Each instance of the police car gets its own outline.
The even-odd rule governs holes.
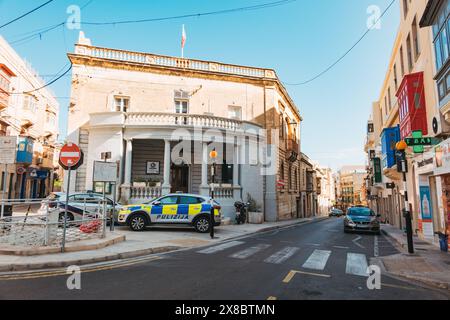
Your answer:
[[[148,226],[156,224],[164,224],[168,225],[175,224],[184,224],[193,226],[197,232],[204,233],[208,232],[210,228],[210,215],[212,207],[214,208],[215,227],[221,224],[221,207],[217,202],[209,197],[191,194],[169,194],[145,204],[135,205],[130,205],[122,207],[118,217],[119,225],[128,226],[134,231],[142,231]]]

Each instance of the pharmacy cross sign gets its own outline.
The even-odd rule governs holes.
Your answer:
[[[405,138],[405,142],[408,146],[413,147],[414,151],[414,153],[424,153],[424,147],[427,146],[431,146],[439,143],[440,142],[436,141],[437,139],[430,137],[423,137],[422,132],[423,131],[414,131],[412,134],[412,138]]]
[[[60,157],[59,161],[62,166],[66,168],[70,168],[69,167],[73,168],[77,166],[80,162],[82,159],[82,153],[80,149],[76,144],[70,142],[65,145],[62,148],[60,152]]]

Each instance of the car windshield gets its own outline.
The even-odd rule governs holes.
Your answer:
[[[374,211],[368,208],[364,208],[363,207],[359,208],[350,208],[348,211],[348,215],[353,216],[375,216],[375,215]]]

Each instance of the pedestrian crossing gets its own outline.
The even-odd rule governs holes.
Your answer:
[[[300,251],[302,250],[297,247],[289,246],[285,247],[280,250],[271,250],[273,245],[267,244],[258,244],[243,248],[246,242],[240,241],[232,241],[230,242],[211,247],[198,251],[198,253],[210,255],[229,250],[238,250],[229,254],[228,257],[232,259],[244,260],[255,256],[259,254],[266,255],[266,258],[262,258],[264,263],[278,265],[282,264],[290,259]],[[337,252],[342,252],[342,250],[336,250],[336,252],[329,250],[323,250],[315,249],[308,257],[300,267],[307,270],[324,271],[330,260],[337,256]],[[367,270],[368,266],[367,258],[365,254],[348,252],[346,255],[345,270],[346,274],[364,277],[368,276]]]

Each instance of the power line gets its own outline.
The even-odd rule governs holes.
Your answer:
[[[340,62],[359,44],[369,33],[372,29],[373,28],[368,28],[362,36],[357,40],[355,44],[350,47],[346,52],[327,68],[315,76],[310,79],[303,82],[297,83],[292,83],[282,82],[286,85],[293,86],[298,86],[305,85],[314,81],[322,76],[328,72],[332,69]],[[378,23],[384,16],[392,6],[395,2],[397,0],[392,0],[390,4],[388,6],[374,23],[374,25]]]
[[[198,17],[214,15],[225,14],[243,11],[250,11],[263,9],[273,7],[285,5],[289,3],[295,2],[299,0],[281,0],[278,1],[262,4],[244,7],[207,12],[201,13],[180,15],[174,16],[165,17],[134,20],[117,21],[109,22],[82,22],[83,25],[112,25],[129,24],[150,22],[180,19],[194,17]]]
[[[81,25],[91,25],[96,26],[115,25],[128,24],[141,23],[172,20],[193,17],[198,17],[225,14],[243,11],[251,11],[258,10],[285,5],[299,0],[280,0],[273,2],[257,5],[223,10],[192,14],[164,17],[135,20],[118,21],[110,22],[80,22]],[[32,34],[20,39],[14,41],[10,44],[22,44],[33,40],[37,38],[41,38],[43,34],[47,33],[54,30],[59,27],[64,25],[67,22],[63,21],[63,22],[47,27],[37,29],[35,33],[29,32],[24,34]],[[95,0],[90,0],[81,8],[85,8]]]
[[[55,0],[50,0],[46,2],[28,12],[6,23],[0,26],[0,29],[5,27],[27,16],[32,13],[49,4]]]

